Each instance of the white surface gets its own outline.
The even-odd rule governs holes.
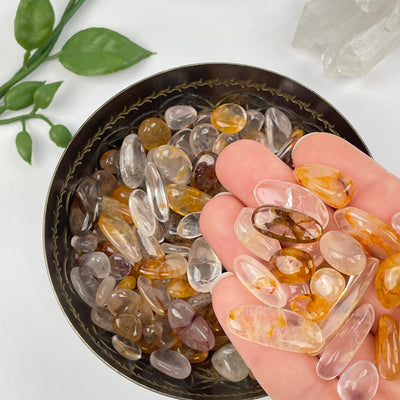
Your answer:
[[[321,63],[318,57],[291,48],[290,44],[305,0],[201,0],[114,0],[88,0],[68,24],[56,47],[56,51],[74,33],[83,28],[101,26],[117,30],[143,46],[158,53],[133,67],[112,75],[90,78],[77,76],[64,69],[56,60],[47,63],[31,76],[31,80],[64,81],[53,103],[45,113],[55,123],[64,123],[74,132],[99,107],[111,97],[129,85],[148,76],[173,67],[200,62],[230,62],[248,64],[278,72],[294,79],[320,94],[342,113],[360,134],[371,151],[375,159],[396,175],[400,176],[400,165],[397,160],[400,147],[398,115],[400,108],[400,49],[394,52],[364,78],[329,80],[322,75]],[[21,130],[19,125],[0,126],[0,241],[1,245],[0,292],[2,311],[0,370],[0,398],[9,400],[29,398],[33,400],[95,398],[99,400],[117,398],[164,399],[165,397],[145,390],[120,376],[99,360],[81,341],[68,324],[53,294],[47,275],[42,248],[42,217],[48,187],[55,167],[62,153],[47,137],[47,126],[41,121],[28,122],[28,128],[34,138],[33,167],[22,161],[15,150],[15,135]],[[23,53],[13,38],[13,21],[18,1],[2,1],[0,7],[0,81],[4,82],[20,65]],[[60,15],[67,0],[53,0],[56,16]]]

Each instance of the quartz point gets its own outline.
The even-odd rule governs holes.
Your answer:
[[[400,45],[400,2],[396,0],[312,0],[305,5],[291,46],[297,48],[311,50],[316,50],[322,54],[322,61],[325,75],[329,77],[349,76],[354,77],[361,76],[367,73],[389,54]]]
[[[372,362],[365,360],[361,360],[354,363],[348,368],[343,373],[339,379],[337,385],[337,391],[341,400],[372,400],[374,397],[377,391],[379,383],[379,375],[376,367]]]
[[[164,374],[176,379],[183,379],[187,378],[190,374],[192,369],[191,365],[188,359],[183,355],[176,350],[166,349],[160,349],[152,352],[150,356],[150,364],[156,369]]]
[[[390,256],[380,263],[375,279],[375,288],[378,299],[385,308],[394,308],[400,305],[400,252]]]
[[[219,374],[229,381],[234,382],[239,382],[243,380],[247,377],[249,373],[249,369],[245,363],[240,355],[232,344],[229,344],[224,346],[218,350],[213,354],[211,358],[211,362],[213,366]]]
[[[323,228],[325,228],[329,221],[329,215],[326,205],[316,195],[306,188],[295,183],[287,182],[271,179],[266,179],[258,182],[254,189],[254,196],[256,201],[259,206],[264,205],[274,205],[301,212],[312,217],[320,223]]]
[[[344,370],[348,363],[353,357],[364,341],[370,330],[373,324],[375,316],[374,308],[370,303],[365,303],[352,312],[347,320],[342,326],[333,339],[327,344],[320,357],[316,369],[317,375],[323,379],[328,380],[334,379],[337,376]]]
[[[354,184],[352,179],[345,173],[335,168],[324,165],[316,164],[304,164],[294,168],[294,175],[297,181],[302,185],[306,187],[318,196],[323,201],[327,204],[335,208],[341,208],[346,206],[351,199],[354,193]]]
[[[287,301],[287,296],[285,291],[281,284],[273,274],[269,271],[270,270],[254,258],[248,255],[238,255],[233,262],[233,268],[237,277],[247,289],[266,305],[279,308],[284,306]]]
[[[332,268],[319,268],[312,276],[310,282],[310,289],[312,293],[317,294],[322,297],[326,299],[330,305],[333,305],[339,298],[345,288],[346,284],[344,277],[336,270]]]
[[[332,231],[327,232],[320,238],[320,251],[326,261],[334,268],[343,274],[352,275],[358,274],[366,266],[366,254],[359,242],[350,235],[344,232],[332,230]]]
[[[235,308],[230,311],[227,320],[227,325],[230,332],[244,339],[270,347],[293,352],[304,353],[315,353],[321,350],[325,343],[324,337],[320,329],[317,324],[308,320],[291,310],[273,308],[262,305],[244,305]]]
[[[246,112],[244,108],[238,104],[232,103],[225,103],[215,108],[211,114],[211,122],[213,126],[217,128],[220,132],[228,134],[233,134],[237,133],[242,130],[245,126],[247,121],[247,116]]]
[[[272,152],[277,153],[279,150],[289,137],[292,131],[292,126],[291,122],[285,113],[278,109],[279,108],[271,107],[266,110],[265,117],[265,133],[267,142],[267,146]]]

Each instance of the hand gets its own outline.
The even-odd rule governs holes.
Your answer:
[[[227,270],[231,271],[234,258],[240,254],[251,254],[236,237],[233,230],[233,224],[242,207],[257,207],[252,191],[259,181],[269,178],[295,182],[292,170],[265,147],[255,142],[246,140],[233,143],[222,152],[217,161],[217,174],[222,184],[231,194],[217,196],[207,203],[203,210],[200,223],[203,234],[220,259]],[[317,376],[315,370],[318,358],[308,355],[278,350],[244,340],[230,333],[226,328],[227,315],[231,309],[239,305],[261,304],[239,281],[235,276],[227,276],[218,282],[213,291],[213,305],[219,320],[230,339],[260,384],[273,400],[291,400],[295,399],[320,400],[338,400],[336,387],[338,380],[324,381]],[[349,175],[355,183],[355,193],[349,205],[360,208],[372,214],[389,224],[392,216],[400,210],[400,180],[356,148],[344,140],[332,134],[316,133],[305,136],[296,146],[293,153],[293,161],[295,166],[307,163],[317,163],[334,167]],[[359,304],[369,302],[375,306],[376,321],[365,341],[348,366],[357,360],[366,359],[375,363],[375,352],[374,333],[376,329],[376,322],[383,313],[390,313],[397,323],[400,319],[400,307],[388,310],[382,307],[376,296],[373,282]],[[400,390],[400,379],[389,381],[381,379],[375,400],[396,399]],[[330,221],[329,229],[335,229],[334,221]]]

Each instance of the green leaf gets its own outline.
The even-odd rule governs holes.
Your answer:
[[[104,28],[90,28],[81,31],[72,36],[65,44],[59,54],[59,59],[65,68],[79,75],[91,76],[112,73],[132,66],[153,53],[141,47],[122,35],[114,31]]]
[[[23,159],[25,161],[31,164],[32,148],[32,139],[28,132],[24,131],[22,131],[17,134],[15,142],[16,144],[17,150],[20,155]]]
[[[53,83],[47,84],[40,87],[34,92],[33,101],[36,108],[39,108],[44,109],[48,107],[53,99],[56,92],[60,86],[63,82],[62,81],[58,81]]]
[[[5,94],[4,99],[4,104],[7,109],[12,110],[19,110],[29,106],[29,105],[33,104],[34,99],[34,95],[37,89],[44,85],[44,82],[34,81],[25,81],[14,86]]]
[[[52,32],[55,20],[54,10],[49,0],[21,0],[19,4],[14,22],[14,32],[16,40],[22,47],[28,51],[38,48],[44,44],[51,34]]]
[[[50,138],[56,145],[63,148],[67,146],[73,136],[71,134],[67,127],[61,124],[57,124],[59,125],[53,125],[51,128],[49,132]]]

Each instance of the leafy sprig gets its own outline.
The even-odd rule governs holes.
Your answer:
[[[90,28],[75,33],[63,46],[59,53],[50,55],[64,27],[86,0],[69,0],[69,1],[56,27],[54,11],[50,0],[20,0],[14,22],[14,33],[17,43],[24,48],[25,52],[21,68],[6,82],[0,86],[0,114],[17,112],[31,106],[31,111],[6,118],[0,120],[0,125],[20,122],[23,128],[17,135],[15,141],[18,153],[26,162],[31,163],[32,153],[32,138],[26,127],[26,121],[30,119],[42,119],[49,127],[49,137],[57,146],[66,147],[72,136],[67,127],[61,124],[55,124],[38,110],[45,110],[51,103],[62,81],[49,83],[41,81],[29,81],[24,79],[39,67],[43,62],[58,59],[65,68],[79,75],[90,76],[112,73],[129,67],[154,54],[138,45],[126,37],[116,32],[106,28]]]

